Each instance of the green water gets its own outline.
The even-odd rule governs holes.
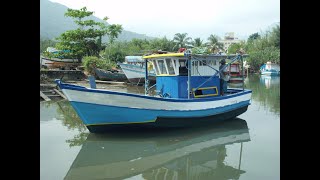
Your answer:
[[[184,180],[193,179],[223,180],[228,179],[259,180],[280,179],[280,77],[261,77],[257,75],[252,75],[245,79],[245,87],[253,90],[252,102],[247,111],[236,119],[220,123],[211,124],[196,128],[138,131],[121,130],[101,135],[90,134],[73,109],[67,101],[51,102],[40,102],[40,176],[41,180],[80,179],[178,179]],[[144,87],[113,87],[113,89],[129,92],[142,93]]]

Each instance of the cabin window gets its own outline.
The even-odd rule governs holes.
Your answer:
[[[174,66],[171,60],[172,59],[166,59],[165,58],[168,69],[170,75],[174,75],[175,74],[174,69],[174,67],[172,66]]]
[[[187,76],[188,75],[188,71],[186,65],[186,60],[182,59],[179,59],[179,75],[182,76]]]
[[[158,60],[159,70],[160,74],[168,74],[167,70],[166,69],[164,62],[164,60]]]
[[[159,74],[158,66],[155,60],[152,61],[156,71],[156,74]]]
[[[179,59],[179,63],[180,67],[186,67],[186,60],[182,59]]]

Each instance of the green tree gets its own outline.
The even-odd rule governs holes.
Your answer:
[[[250,56],[246,59],[248,59],[248,63],[255,71],[259,70],[260,66],[265,63],[269,61],[278,64],[280,64],[280,25],[276,25],[271,31],[267,31],[258,36],[258,33],[255,33],[249,36],[248,40],[245,46],[245,50]]]
[[[176,44],[175,45],[173,48],[173,50],[178,50],[180,48],[187,47],[192,43],[189,41],[193,39],[189,37],[187,37],[187,33],[176,33],[173,40]]]
[[[202,40],[199,38],[195,38],[193,42],[192,43],[193,46],[196,47],[202,47],[203,45],[203,40]]]
[[[48,47],[54,47],[56,43],[57,42],[49,39],[40,38],[40,51],[41,53],[45,52]]]
[[[109,26],[108,26],[107,30],[107,34],[109,38],[109,42],[111,45],[114,41],[122,31],[123,30],[122,25],[117,24],[113,24]]]
[[[70,55],[71,57],[80,59],[81,60],[83,56],[99,56],[99,52],[105,47],[101,45],[101,37],[107,34],[112,42],[122,30],[121,25],[111,25],[107,26],[103,23],[88,19],[94,12],[88,11],[86,7],[84,7],[79,10],[72,9],[68,9],[64,16],[73,18],[75,23],[78,25],[78,28],[74,30],[69,30],[63,33],[57,38],[59,42],[56,44],[57,49],[66,49],[71,50]],[[106,21],[109,19],[107,17],[103,19]]]
[[[241,43],[232,43],[228,48],[228,54],[233,54],[237,53],[240,49],[244,49],[245,45],[245,43],[243,42],[239,42]]]
[[[274,27],[273,28],[270,34],[270,38],[268,39],[270,39],[270,43],[275,47],[280,49],[280,27],[281,26],[277,25]]]
[[[223,43],[219,42],[218,41],[219,37],[215,35],[212,35],[212,34],[208,37],[208,41],[209,41],[207,44],[213,53],[214,52],[218,50],[223,49]]]
[[[252,34],[251,34],[248,39],[248,43],[250,41],[256,40],[254,39],[259,39],[260,37],[261,36],[257,33],[259,32]]]
[[[175,42],[172,40],[166,39],[168,38],[164,37],[162,38],[157,38],[150,40],[150,48],[151,50],[155,50],[172,51],[173,50],[175,46]]]

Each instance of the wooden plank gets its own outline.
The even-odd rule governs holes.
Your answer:
[[[55,92],[65,99],[67,99],[64,94],[57,90],[58,89],[53,89]]]
[[[62,97],[60,95],[56,94],[50,94],[52,95],[47,95],[45,96],[52,97]]]
[[[40,84],[40,87],[56,87],[58,85],[54,84]]]
[[[41,90],[40,92],[40,96],[46,101],[50,101],[52,100],[43,93],[42,92]]]
[[[52,93],[54,91],[50,90],[48,91],[42,91],[42,93]]]

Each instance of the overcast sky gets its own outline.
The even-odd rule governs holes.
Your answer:
[[[95,17],[102,18],[108,15],[110,24],[121,24],[125,30],[131,31],[153,37],[165,37],[172,39],[175,33],[188,33],[188,37],[206,39],[212,34],[216,34],[222,38],[226,32],[234,32],[237,37],[243,39],[256,32],[260,32],[265,30],[271,25],[280,21],[280,0],[50,0],[50,1],[59,3],[73,9],[79,9],[86,6],[89,11],[94,11]]]

